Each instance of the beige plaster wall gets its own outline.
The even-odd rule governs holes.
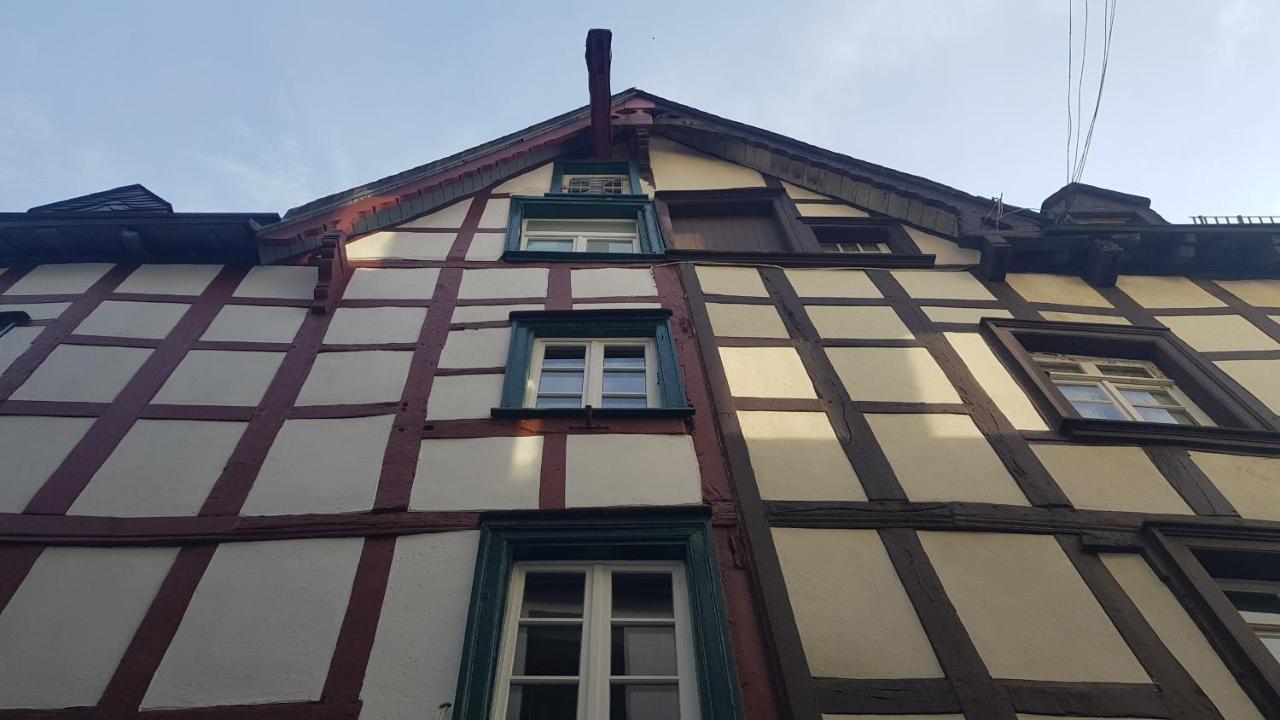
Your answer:
[[[291,343],[308,312],[306,308],[240,305],[224,305],[200,339],[208,341],[233,341]]]
[[[767,297],[768,293],[756,268],[750,267],[701,266],[696,266],[696,272],[703,294],[712,294],[763,297]]]
[[[1196,350],[1203,352],[1228,351],[1266,351],[1280,349],[1280,345],[1243,317],[1238,315],[1222,315],[1218,316],[1157,316],[1157,320],[1170,328],[1178,336]]]
[[[960,398],[941,369],[925,348],[826,348],[825,351],[852,399],[856,401],[920,402],[929,403],[959,403]]]
[[[433,295],[438,280],[439,270],[435,268],[356,268],[343,295],[343,299],[392,299],[429,300]]]
[[[493,188],[492,193],[508,193],[514,195],[523,195],[540,196],[552,190],[551,186],[554,169],[554,163],[549,162],[507,180]]]
[[[592,435],[577,434],[567,437],[565,507],[578,507],[698,504],[702,499],[699,469],[691,438],[686,435],[609,434]]]
[[[380,259],[400,259],[430,261],[439,261],[445,259],[456,237],[455,232],[408,232],[382,231],[356,239],[348,243],[346,249],[348,259],[353,260]]]
[[[572,297],[577,298],[618,297],[626,296],[643,297],[657,296],[657,289],[655,280],[651,269],[605,268],[575,269],[571,271]]]
[[[1140,447],[1093,446],[1066,444],[1033,444],[1032,449],[1076,508],[1084,509],[1150,513],[1194,514]]]
[[[404,223],[397,227],[418,228],[460,228],[472,202],[472,197],[466,197],[459,201],[440,209]]]
[[[218,265],[167,265],[143,265],[136,269],[115,289],[118,293],[133,293],[188,295],[200,295],[223,268]]]
[[[833,199],[826,196],[792,184],[783,180],[782,185],[787,195],[794,200],[824,200]]]
[[[1116,283],[1117,287],[1140,305],[1150,309],[1222,307],[1226,305],[1186,277],[1137,276],[1119,276]]]
[[[967,415],[929,414],[865,415],[876,438],[889,460],[909,500],[920,502],[981,502],[1016,505],[1029,504],[981,432]]]
[[[892,307],[866,306],[832,306],[810,305],[805,309],[821,338],[830,339],[910,340],[915,338]]]
[[[505,250],[506,239],[504,234],[488,233],[478,233],[472,238],[464,258],[469,261],[496,261],[500,259]]]
[[[398,402],[402,396],[412,356],[410,351],[357,351],[319,353],[297,398],[298,406]]]
[[[979,333],[945,333],[946,339],[960,357],[969,371],[1000,410],[1014,427],[1019,430],[1042,431],[1049,429],[1028,396],[1011,376]]]
[[[1064,322],[1096,323],[1118,325],[1128,325],[1132,324],[1125,318],[1119,316],[1053,311],[1043,310],[1039,313],[1044,320]]]
[[[539,436],[457,439],[430,439],[422,441],[409,505],[411,510],[436,511],[498,509],[534,509],[538,508],[543,438]]]
[[[134,348],[61,345],[54,349],[44,361],[10,397],[15,400],[37,400],[110,403],[151,354],[151,350]]]
[[[113,301],[103,301],[74,330],[74,334],[136,338],[161,339],[167,335],[191,306],[187,304]]]
[[[1214,361],[1218,366],[1276,414],[1280,414],[1280,360],[1247,359],[1245,360],[1228,360]]]
[[[920,299],[972,300],[995,301],[994,297],[971,273],[959,271],[912,270],[896,270],[891,272],[908,294],[915,298]]]
[[[62,462],[92,424],[94,419],[29,416],[0,416],[0,457],[21,458],[21,462],[7,463],[4,480],[0,484],[0,512],[19,513]]]
[[[459,294],[459,299],[545,297],[547,293],[548,272],[547,268],[518,268],[516,269],[470,269],[464,271]]]
[[[787,269],[784,273],[800,298],[881,298],[881,294],[863,270],[831,270]]]
[[[417,343],[428,312],[426,307],[373,307],[369,308],[338,308],[334,312],[323,341],[328,344]]]
[[[1023,273],[1009,273],[1006,277],[1006,282],[1026,300],[1035,303],[1047,303],[1096,307],[1111,307],[1111,304],[1081,278],[1073,276]]]
[[[792,347],[721,347],[719,352],[731,393],[739,397],[817,398],[812,383],[798,354]]]
[[[802,217],[839,217],[862,218],[869,217],[868,213],[855,207],[845,204],[797,202],[796,206],[799,213]]]
[[[471,375],[434,377],[428,403],[427,420],[445,420],[489,417],[491,409],[500,405],[502,392],[503,374]]]
[[[514,311],[537,310],[542,310],[544,306],[540,304],[520,304],[518,305],[489,305],[461,306],[455,307],[451,319],[452,323],[475,322],[508,321],[509,313]]]
[[[252,267],[233,294],[237,297],[251,297],[301,299],[311,299],[318,277],[318,269],[314,267],[273,265]]]
[[[966,308],[931,306],[923,306],[923,310],[931,322],[946,323],[963,323],[976,324],[984,317],[1004,318],[1011,318],[1013,313],[1004,309],[980,308]]]
[[[1191,457],[1244,518],[1280,521],[1280,458],[1269,458],[1202,452],[1191,452]]]
[[[25,353],[36,339],[47,328],[39,326],[19,326],[11,329],[0,337],[0,372],[6,370],[11,364]]]
[[[46,302],[42,303],[7,303],[3,305],[3,310],[14,312],[18,311],[27,312],[31,320],[47,320],[57,318],[70,306],[70,302]]]
[[[268,386],[279,368],[284,356],[281,352],[204,351],[194,350],[188,352],[151,402],[161,404],[182,404],[252,406],[259,404]]]
[[[505,367],[508,357],[508,349],[511,330],[506,328],[456,330],[449,332],[437,367],[446,368]]]
[[[980,262],[981,254],[978,250],[959,247],[955,242],[949,239],[926,232],[907,225],[902,225],[905,231],[922,253],[935,254],[935,265],[976,265]]]
[[[1217,281],[1217,284],[1247,303],[1257,307],[1280,307],[1280,280],[1268,279],[1255,279],[1249,280]]]
[[[505,228],[509,225],[510,199],[490,198],[486,202],[477,227],[490,229]]]
[[[650,139],[650,161],[657,190],[699,190],[733,188],[762,187],[766,184],[760,173],[699,152],[662,137],[655,136]]]
[[[714,334],[723,337],[789,338],[789,334],[775,308],[769,305],[756,305],[713,303],[707,303],[706,306]]]
[[[738,413],[738,418],[749,452],[752,468],[761,496],[766,499],[789,500],[867,500],[866,495],[825,413],[810,412],[744,411]]]
[[[109,263],[72,263],[68,264],[48,264],[35,267],[4,292],[5,295],[53,294],[80,294],[87,290],[114,266]]]

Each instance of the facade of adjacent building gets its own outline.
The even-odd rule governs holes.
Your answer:
[[[1280,719],[1280,225],[1237,217],[1170,223],[1138,196],[1072,183],[1033,210],[1016,208],[703,112],[636,89],[609,95],[607,34],[588,36],[591,105],[472,149],[278,214],[183,213],[136,185],[0,216],[0,571],[0,718],[598,720]]]

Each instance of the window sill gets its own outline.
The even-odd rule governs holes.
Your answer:
[[[589,413],[592,418],[676,418],[692,416],[696,409],[692,407],[662,408],[592,408]],[[588,418],[588,408],[537,408],[515,407],[496,407],[491,409],[491,417],[500,418],[547,418],[551,417]]]
[[[541,196],[547,198],[565,198],[599,200],[614,200],[628,202],[647,202],[651,200],[649,196],[643,193],[613,194],[605,194],[552,192],[548,192]]]
[[[501,259],[510,262],[560,262],[583,263],[652,263],[664,260],[665,256],[660,253],[603,253],[581,252],[559,252],[516,250],[508,250],[503,253]]]
[[[1066,417],[1061,420],[1059,427],[1060,433],[1074,440],[1120,442],[1139,444],[1169,444],[1215,451],[1240,451],[1265,454],[1280,454],[1280,432],[1267,430],[1221,427],[1208,427]]]
[[[935,264],[935,256],[931,254],[871,253],[860,254],[780,252],[716,251],[668,248],[666,255],[667,259],[691,261],[703,260],[721,262],[735,261],[770,264],[785,267],[817,267],[902,268],[932,268]]]

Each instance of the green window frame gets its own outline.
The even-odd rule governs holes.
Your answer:
[[[670,319],[671,311],[664,309],[640,310],[601,310],[574,311],[518,311],[510,313],[512,325],[501,406],[490,411],[493,416],[528,416],[593,414],[605,416],[614,415],[689,415],[694,411],[688,404],[679,367]],[[548,339],[569,339],[580,340],[613,339],[623,340],[640,339],[652,342],[654,360],[653,369],[657,387],[653,397],[657,404],[643,408],[602,408],[598,407],[544,408],[527,407],[525,402],[536,342]]]
[[[516,562],[575,561],[676,561],[684,565],[696,667],[700,715],[703,720],[740,720],[742,714],[712,536],[707,510],[698,508],[662,511],[576,513],[572,519],[527,513],[492,514],[482,525],[453,716],[454,720],[489,720],[498,670],[498,659],[512,569]]]
[[[663,259],[665,249],[653,204],[646,196],[624,195],[617,196],[595,195],[548,195],[540,198],[526,197],[512,197],[503,259],[512,261],[631,262],[648,262]],[[636,220],[638,235],[638,252],[630,253],[553,252],[521,250],[521,237],[526,219],[578,220],[583,219]]]
[[[564,195],[564,177],[576,175],[619,175],[628,177],[630,193],[614,197],[646,197],[640,190],[641,186],[637,167],[635,163],[630,161],[613,161],[587,160],[571,161],[567,160],[555,162],[549,195]],[[580,194],[573,197],[582,197]]]

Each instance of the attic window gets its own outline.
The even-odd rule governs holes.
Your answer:
[[[631,193],[629,179],[624,175],[568,175],[564,177],[561,193],[570,194],[619,195]]]
[[[550,194],[559,195],[610,197],[630,196],[640,194],[640,185],[636,168],[630,161],[562,161],[555,164]]]
[[[592,195],[549,194],[541,198],[517,197],[512,199],[504,259],[516,261],[575,261],[594,260],[611,262],[652,258],[664,252],[652,204],[645,196],[627,195],[602,196]]]
[[[880,219],[846,218],[822,218],[807,222],[819,243],[823,253],[832,254],[914,254],[919,252],[910,238],[897,222]]]

